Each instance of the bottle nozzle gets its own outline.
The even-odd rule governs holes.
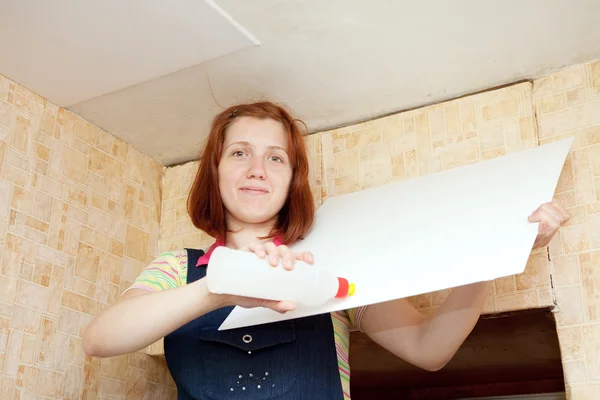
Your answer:
[[[355,292],[355,285],[356,284],[353,283],[349,284],[348,292],[348,296],[353,296]]]

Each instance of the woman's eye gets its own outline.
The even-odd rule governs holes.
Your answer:
[[[233,156],[238,157],[243,157],[244,155],[245,154],[241,151],[236,151],[232,153]]]
[[[277,156],[274,156],[270,157],[272,161],[274,161],[278,163],[282,163],[283,161],[283,159],[281,157]]]

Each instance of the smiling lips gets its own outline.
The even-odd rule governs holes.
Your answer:
[[[267,194],[268,190],[264,188],[256,186],[246,186],[239,189],[243,192],[250,195],[260,195]]]

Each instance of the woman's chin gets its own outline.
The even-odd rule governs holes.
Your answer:
[[[268,213],[260,212],[254,213],[247,213],[241,214],[236,218],[240,222],[245,224],[260,225],[266,225],[272,223],[276,220],[277,215],[272,215]]]

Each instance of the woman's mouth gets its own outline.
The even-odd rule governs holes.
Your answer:
[[[246,186],[248,187],[244,187],[240,188],[240,190],[247,194],[254,195],[260,195],[267,194],[268,190],[264,188],[256,186]]]

